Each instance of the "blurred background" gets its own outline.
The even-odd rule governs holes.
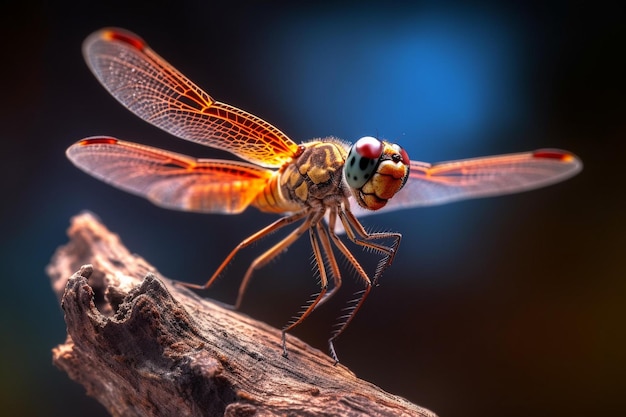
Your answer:
[[[51,349],[66,339],[63,315],[43,270],[58,245],[64,245],[70,217],[85,209],[92,211],[130,247],[171,278],[203,283],[234,245],[275,218],[250,210],[236,217],[170,212],[106,185],[75,169],[64,157],[65,148],[82,137],[105,134],[205,157],[231,157],[223,152],[182,142],[138,119],[109,96],[90,73],[81,57],[81,40],[103,26],[120,26],[140,34],[156,51],[219,100],[250,111],[280,128],[297,142],[332,135],[351,141],[368,134],[400,142],[413,159],[429,162],[553,147],[569,149],[586,163],[583,173],[566,182],[533,192],[368,217],[363,222],[371,229],[403,232],[399,255],[346,333],[336,342],[340,358],[356,375],[445,416],[617,416],[626,414],[626,335],[626,192],[624,185],[626,22],[623,6],[594,2],[581,6],[551,3],[501,6],[500,2],[458,3],[437,2],[415,3],[372,2],[258,3],[198,1],[111,1],[103,2],[3,2],[0,10],[2,95],[0,117],[2,134],[0,292],[0,408],[5,415],[105,416],[106,410],[51,364]],[[283,257],[257,274],[244,301],[243,312],[281,328],[315,290],[308,239],[301,240]],[[360,286],[347,272],[343,291],[293,333],[323,351],[340,308]],[[243,271],[264,245],[246,251],[207,296],[232,303]],[[357,255],[368,265],[368,253]]]

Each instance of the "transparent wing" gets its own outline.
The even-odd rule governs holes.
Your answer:
[[[216,101],[153,51],[139,36],[121,29],[104,29],[90,35],[83,44],[83,53],[88,65],[96,77],[113,96],[135,114],[152,124],[180,138],[228,151],[246,160],[264,167],[280,167],[298,151],[298,145],[276,128],[258,117],[226,104]]]
[[[411,161],[410,175],[404,187],[379,211],[369,211],[361,208],[355,203],[350,205],[352,210],[357,216],[388,212],[400,209],[448,203],[465,199],[501,195],[525,191],[545,186],[565,180],[582,171],[582,162],[576,156],[566,151],[554,149],[542,149],[537,151],[443,162],[433,164]]]
[[[120,189],[146,198],[156,205],[171,209],[208,213],[221,213],[234,214],[243,211],[263,188],[274,172],[244,162],[204,159],[199,159],[151,147],[123,141],[108,137],[92,137],[80,141],[68,148],[66,155],[78,167],[93,176]]]

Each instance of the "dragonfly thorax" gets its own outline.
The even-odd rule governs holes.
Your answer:
[[[301,154],[283,167],[278,173],[277,184],[283,197],[287,200],[299,204],[304,208],[325,206],[338,204],[349,196],[343,183],[343,175],[342,171],[347,153],[345,144],[337,139],[329,139],[312,141],[304,144]]]

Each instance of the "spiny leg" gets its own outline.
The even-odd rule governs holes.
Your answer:
[[[321,289],[318,294],[314,294],[309,302],[304,306],[302,311],[286,326],[282,329],[283,356],[287,357],[286,340],[286,333],[302,322],[318,307],[332,297],[341,286],[341,279],[340,270],[333,252],[331,242],[322,222],[316,222],[315,228],[310,229],[311,244],[316,262],[320,275],[320,283]],[[328,285],[328,279],[326,269],[326,265],[320,251],[320,243],[332,272],[334,282],[334,286],[331,291],[327,291]]]
[[[348,307],[344,309],[347,313],[339,317],[336,326],[337,328],[333,331],[331,336],[328,341],[330,354],[336,365],[339,361],[339,360],[334,347],[334,342],[345,330],[354,318],[359,310],[363,305],[366,298],[371,290],[372,286],[369,282],[362,291],[355,293],[358,297],[352,300],[348,303]]]
[[[229,254],[206,283],[202,285],[178,281],[175,284],[190,288],[200,290],[208,289],[223,272],[240,250],[261,239],[285,226],[289,225],[303,218],[306,214],[306,212],[300,212],[289,216],[283,217],[279,219],[250,236],[245,239],[236,246]]]
[[[332,289],[325,294],[322,300],[317,304],[317,308],[331,298],[341,287],[342,281],[340,270],[336,258],[334,254],[329,236],[322,222],[319,222],[316,226],[317,232],[329,266],[330,266],[333,278],[334,285]],[[334,222],[336,215],[331,212],[330,218],[334,225]]]
[[[377,265],[373,279],[373,284],[377,285],[378,281],[382,274],[392,263],[400,243],[402,234],[394,232],[384,232],[368,233],[350,210],[347,208],[338,213],[348,237],[354,243],[371,249],[385,255]],[[372,241],[379,239],[393,239],[393,243],[389,246],[378,244]]]
[[[328,286],[328,281],[325,267],[318,240],[320,236],[316,236],[317,227],[311,227],[309,230],[311,244],[316,262],[320,275],[320,292],[314,295],[310,301],[304,306],[303,310],[294,317],[291,322],[286,325],[282,330],[282,336],[283,356],[288,357],[286,346],[286,333],[291,330],[306,319],[324,297]]]
[[[390,265],[394,258],[402,236],[400,233],[394,232],[377,232],[371,233],[367,232],[360,222],[348,208],[338,213],[341,220],[347,235],[351,241],[362,246],[367,247],[382,254],[386,254],[390,259],[388,263]],[[394,239],[393,245],[389,246],[378,244],[372,241],[379,239]],[[355,231],[358,236],[355,235]]]
[[[354,256],[334,231],[334,223],[332,213],[329,219],[329,229],[330,237],[335,245],[342,253],[354,268],[365,284],[365,288],[356,299],[351,301],[346,309],[348,312],[338,318],[337,328],[333,331],[329,340],[329,351],[331,356],[335,362],[335,364],[339,362],[334,346],[334,341],[343,333],[355,316],[363,304],[372,287],[372,283],[368,275]]]

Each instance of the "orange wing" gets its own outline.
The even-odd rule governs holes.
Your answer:
[[[264,187],[274,172],[245,162],[205,159],[199,159],[151,147],[123,141],[108,137],[92,137],[80,141],[68,148],[66,155],[76,166],[97,178],[128,192],[144,197],[159,206],[171,209],[209,213],[238,213],[244,210]]]
[[[565,180],[581,171],[582,163],[576,156],[566,151],[551,149],[536,150],[537,151],[443,162],[432,164],[411,160],[410,174],[406,184],[383,208],[377,211],[370,211],[360,208],[357,204],[351,205],[352,211],[358,216],[392,211],[400,209],[441,204],[467,199],[508,194],[530,190]]]
[[[232,106],[216,101],[153,51],[139,36],[121,29],[104,29],[90,35],[83,44],[83,53],[88,65],[96,77],[113,96],[135,114],[152,124],[178,137],[208,146],[226,150],[248,161],[265,167],[278,168],[298,152],[298,145],[272,125],[253,115]]]

